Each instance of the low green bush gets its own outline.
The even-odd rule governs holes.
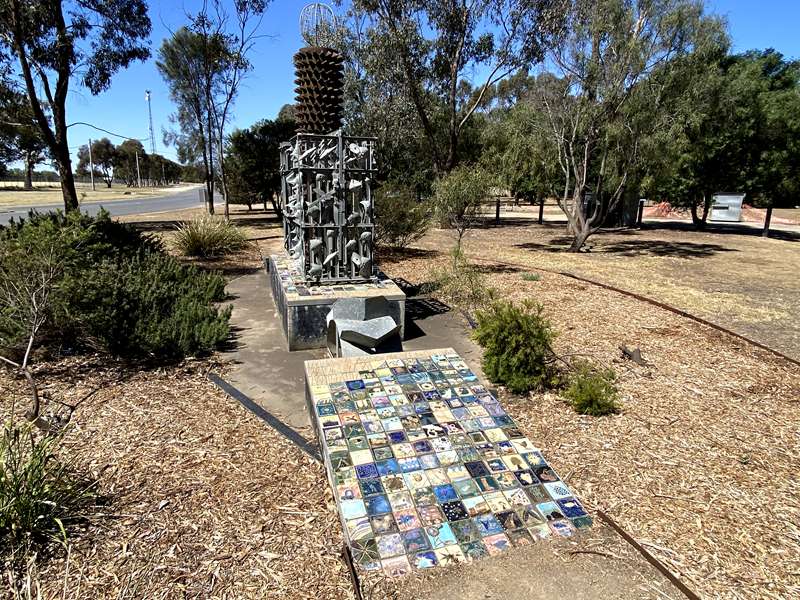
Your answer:
[[[243,232],[235,225],[223,218],[210,215],[204,215],[190,221],[179,224],[173,243],[178,251],[185,256],[203,257],[220,256],[239,251],[247,245],[247,239]]]
[[[174,359],[208,353],[229,336],[230,307],[221,310],[212,304],[223,300],[225,283],[222,275],[200,271],[197,267],[182,265],[169,255],[147,254],[125,261],[103,261],[97,268],[64,281],[63,292],[70,308],[69,320],[61,325],[64,330],[76,329],[79,337],[118,356],[129,357],[152,357]]]
[[[30,423],[25,422],[17,425],[5,424],[0,435],[0,547],[7,548],[22,555],[35,544],[48,542],[54,539],[63,542],[70,524],[90,502],[94,495],[94,485],[77,477],[71,465],[64,461],[59,451],[62,440],[62,435],[44,434],[35,429]]]
[[[533,273],[526,273],[522,275],[522,279],[525,281],[529,281],[534,282],[540,281],[541,277],[539,274]]]
[[[487,309],[478,311],[476,317],[477,326],[473,334],[474,339],[482,346],[484,351],[482,363],[485,374],[494,382],[504,385],[513,393],[526,393],[532,390],[548,389],[559,385],[560,379],[552,348],[555,333],[550,322],[543,314],[543,305],[528,300],[520,305],[504,301],[499,301],[491,304]]]
[[[576,412],[580,414],[595,416],[601,416],[618,413],[619,409],[619,393],[616,386],[616,376],[612,368],[599,368],[586,361],[575,361],[572,365],[573,371],[569,378],[569,383],[562,395],[568,400]]]
[[[423,236],[429,227],[430,222],[425,205],[417,201],[416,195],[413,189],[397,184],[387,183],[376,192],[375,199],[375,241],[376,245],[403,249]]]
[[[94,217],[76,214],[64,215],[52,213],[47,215],[33,215],[28,219],[0,229],[0,290],[31,289],[31,284],[44,271],[52,272],[45,304],[40,312],[43,320],[36,343],[52,343],[67,347],[103,349],[120,356],[171,359],[205,353],[228,337],[230,309],[219,310],[214,304],[224,299],[224,278],[181,263],[165,253],[159,240],[139,232],[130,226],[112,221],[106,212]],[[25,307],[0,304],[0,348],[15,357],[25,345],[29,334],[25,320]]]

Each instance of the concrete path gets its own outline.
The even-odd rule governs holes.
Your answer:
[[[225,356],[233,361],[233,368],[225,375],[224,379],[283,422],[310,438],[313,436],[305,404],[303,361],[329,357],[326,349],[289,352],[279,318],[270,292],[267,274],[262,268],[232,280],[226,289],[233,297],[233,310],[231,318],[236,344]],[[481,378],[485,379],[480,369],[480,349],[468,338],[466,322],[459,313],[438,302],[424,299],[407,300],[406,340],[403,347],[408,350],[417,350],[452,347],[469,363]]]
[[[201,207],[199,186],[188,190],[160,196],[139,199],[92,202],[81,204],[81,211],[92,216],[96,215],[103,207],[113,216],[121,216],[135,214],[162,212]],[[34,209],[40,212],[46,212],[56,210],[63,210],[63,203],[53,204],[22,206],[12,206],[0,207],[0,225],[6,225],[13,216],[18,219],[27,216],[28,212]]]
[[[265,409],[291,427],[311,436],[310,422],[305,406],[303,361],[327,357],[324,349],[288,353],[284,335],[270,291],[267,276],[263,268],[237,278],[228,284],[227,291],[234,297],[231,321],[234,331],[236,348],[226,355],[235,362],[232,371],[225,376],[226,380]]]

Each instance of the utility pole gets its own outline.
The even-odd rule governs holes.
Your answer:
[[[137,187],[141,187],[141,181],[140,172],[139,161],[138,150],[135,154],[136,161],[137,177]]]
[[[92,141],[89,137],[88,143],[88,147],[90,162],[90,175],[91,181],[92,191],[95,191],[94,171],[92,153]]]
[[[152,115],[151,104],[151,94],[150,90],[145,90],[145,98],[147,102],[148,110],[149,126],[150,144],[151,154],[156,154],[155,141],[154,135]]]

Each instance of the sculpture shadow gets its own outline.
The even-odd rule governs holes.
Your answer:
[[[493,264],[487,265],[477,264],[473,264],[474,270],[482,274],[489,275],[493,275],[507,273],[516,273],[527,270],[517,266],[511,265],[505,265]]]
[[[413,258],[426,259],[435,258],[441,255],[442,251],[417,248],[407,248],[401,249],[395,248],[379,247],[376,253],[376,257],[380,263],[386,264],[390,264],[407,259],[415,259]]]
[[[413,297],[409,296],[406,301],[405,308],[405,340],[411,340],[426,336],[425,332],[420,328],[417,322],[439,315],[447,313],[452,310],[450,306],[434,298],[427,296],[421,296]],[[423,285],[412,286],[418,290],[424,286]]]

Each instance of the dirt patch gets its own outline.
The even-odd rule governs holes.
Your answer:
[[[800,358],[800,321],[796,317],[796,308],[800,302],[800,279],[796,272],[800,259],[800,242],[762,238],[758,236],[661,229],[637,231],[630,230],[594,235],[589,241],[589,252],[577,254],[564,252],[570,241],[561,225],[537,226],[528,220],[499,227],[488,227],[470,232],[465,243],[466,252],[472,257],[518,263],[535,272],[537,268],[569,272],[647,296],[676,307],[738,332],[796,358]],[[439,250],[453,246],[448,232],[434,229],[416,246],[425,250]]]
[[[800,539],[798,535],[800,496],[795,469],[800,460],[797,425],[800,420],[800,369],[742,341],[637,300],[555,274],[542,273],[540,281],[524,281],[519,272],[489,270],[488,282],[506,299],[539,299],[560,333],[556,347],[561,354],[580,353],[617,369],[624,404],[622,414],[600,419],[576,415],[557,394],[534,394],[524,398],[501,394],[505,406],[584,501],[607,512],[700,594],[717,598],[787,598],[800,591]],[[628,282],[647,285],[661,277],[659,268],[645,268],[645,263],[663,264],[652,254],[628,266],[617,259],[606,264],[600,253],[556,258],[574,266],[600,264],[607,274],[622,273]],[[520,250],[508,249],[532,236],[524,228],[478,231],[468,243],[470,252],[501,258],[520,257]],[[417,283],[425,280],[434,263],[447,260],[446,256],[416,252],[406,259],[397,257],[382,264],[389,274]],[[621,358],[618,346],[640,347],[650,366],[642,368]],[[442,232],[435,232],[422,243],[423,251],[446,247]],[[533,265],[550,260],[544,249],[528,260]]]

